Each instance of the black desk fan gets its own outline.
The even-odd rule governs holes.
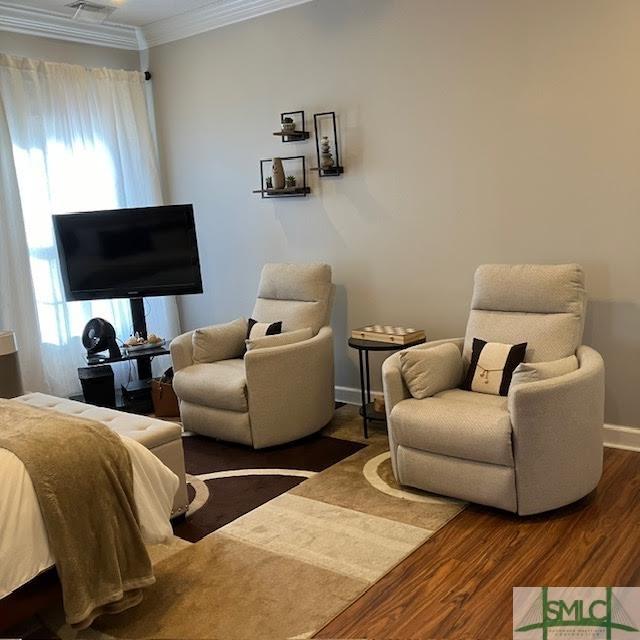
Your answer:
[[[104,351],[108,350],[111,358],[121,358],[121,353],[116,341],[116,334],[113,325],[107,321],[101,318],[92,318],[84,328],[82,336],[82,342],[87,351],[87,355],[94,355]]]

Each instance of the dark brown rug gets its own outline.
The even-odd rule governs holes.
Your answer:
[[[188,473],[190,509],[186,518],[174,523],[174,533],[187,541],[194,542],[263,504],[288,491],[315,474],[326,469],[363,448],[361,443],[330,437],[315,435],[293,443],[261,450],[254,450],[245,446],[225,443],[201,436],[194,435],[183,438],[186,469]]]

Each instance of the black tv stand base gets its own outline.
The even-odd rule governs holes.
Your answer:
[[[147,338],[147,329],[143,298],[130,298],[130,305],[132,317],[133,332],[138,334],[145,339]],[[136,359],[139,380],[146,380],[152,378],[151,362],[151,358],[142,356]]]
[[[123,385],[115,391],[116,402],[115,407],[111,407],[123,412],[141,415],[145,415],[153,413],[153,406],[151,394],[151,380],[142,381],[136,380],[128,384],[126,389]],[[69,396],[70,400],[91,404],[87,401],[82,393]]]
[[[121,394],[123,406],[126,407],[126,411],[133,413],[144,414],[153,412],[153,405],[151,391],[151,379],[145,380],[135,380],[130,382],[126,385],[121,385]]]

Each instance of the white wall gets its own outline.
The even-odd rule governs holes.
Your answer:
[[[640,4],[634,0],[397,0],[322,0],[151,49],[158,128],[168,201],[195,203],[206,294],[182,298],[181,311],[185,330],[250,313],[261,265],[267,261],[326,261],[333,265],[338,294],[334,317],[338,385],[358,386],[356,359],[344,345],[349,329],[373,321],[424,327],[431,338],[463,334],[475,266],[485,262],[580,262],[585,266],[591,299],[585,341],[601,350],[607,363],[607,421],[640,426],[640,254],[637,248],[640,226]],[[250,191],[258,186],[258,159],[304,152],[310,161],[315,155],[314,141],[284,146],[273,135],[281,111],[301,108],[309,115],[324,110],[338,111],[346,174],[337,180],[311,178],[312,196],[306,199],[264,201]]]
[[[134,70],[139,69],[140,59],[137,51],[119,49],[92,45],[5,31],[0,31],[0,52],[7,54],[70,64],[81,64],[88,67],[104,67]]]

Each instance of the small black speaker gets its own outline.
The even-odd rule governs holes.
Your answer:
[[[114,382],[114,375],[112,367],[108,365],[103,366],[85,367],[78,368],[78,376],[80,380],[84,396],[85,402],[99,406],[112,408],[116,408],[116,396]]]

